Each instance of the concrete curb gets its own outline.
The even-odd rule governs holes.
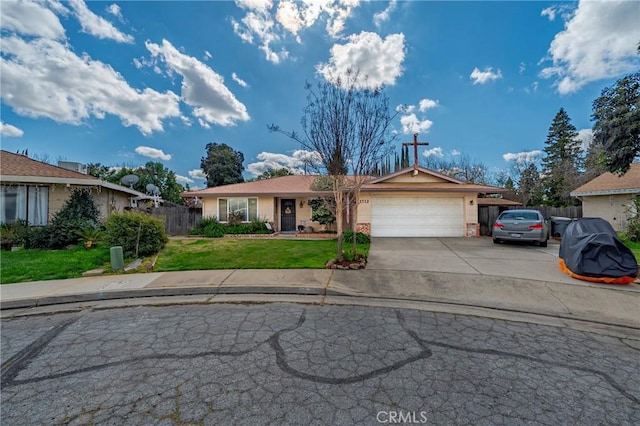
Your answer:
[[[136,298],[202,295],[209,295],[213,296],[221,294],[231,295],[236,294],[271,294],[280,295],[349,296],[349,294],[334,290],[320,287],[263,286],[239,286],[201,287],[203,286],[138,289],[130,290],[116,290],[74,294],[19,299],[0,302],[0,310],[12,309],[31,308],[43,306],[73,303]]]

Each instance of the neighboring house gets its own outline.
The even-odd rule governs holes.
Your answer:
[[[0,150],[0,223],[11,223],[18,219],[26,219],[30,225],[45,225],[64,204],[73,189],[81,188],[90,190],[94,200],[101,213],[102,218],[106,219],[113,211],[121,211],[132,205],[132,200],[148,198],[145,194],[122,186],[100,180],[95,177],[31,159],[24,155]]]
[[[640,197],[640,163],[632,163],[628,172],[621,176],[607,172],[595,178],[571,192],[571,196],[577,197],[582,201],[583,217],[601,217],[610,222],[616,231],[624,231],[629,216],[638,214],[634,201]]]
[[[493,194],[505,192],[502,188],[466,183],[431,170],[419,167],[415,169],[411,167],[383,177],[371,178],[362,187],[358,211],[357,224],[359,230],[373,236],[429,237],[479,236],[477,199],[479,194]],[[222,186],[183,193],[184,198],[198,198],[203,204],[203,217],[216,216],[220,222],[226,222],[231,212],[240,212],[243,220],[264,219],[271,223],[275,230],[282,232],[295,232],[298,226],[310,226],[317,231],[319,224],[311,221],[312,210],[306,201],[323,196],[332,196],[331,192],[320,192],[309,189],[317,176],[296,175]]]

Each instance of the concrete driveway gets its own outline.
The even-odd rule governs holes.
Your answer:
[[[367,270],[390,271],[394,270],[411,271],[443,272],[531,279],[554,282],[573,283],[580,282],[559,271],[558,260],[559,244],[550,241],[547,248],[529,245],[503,244],[495,245],[489,237],[479,238],[373,238],[367,264]]]

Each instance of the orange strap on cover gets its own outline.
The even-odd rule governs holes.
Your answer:
[[[635,277],[626,276],[614,278],[612,277],[593,277],[583,276],[575,273],[570,270],[565,264],[564,259],[560,258],[559,263],[560,270],[573,278],[585,281],[597,283],[614,284],[619,284],[624,285],[629,284],[635,281]]]

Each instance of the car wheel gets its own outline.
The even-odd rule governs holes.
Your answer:
[[[547,247],[548,245],[548,240],[546,240],[539,243],[540,248],[541,247]]]
[[[495,244],[499,244],[500,242],[498,239],[494,238],[493,239],[493,243]]]

